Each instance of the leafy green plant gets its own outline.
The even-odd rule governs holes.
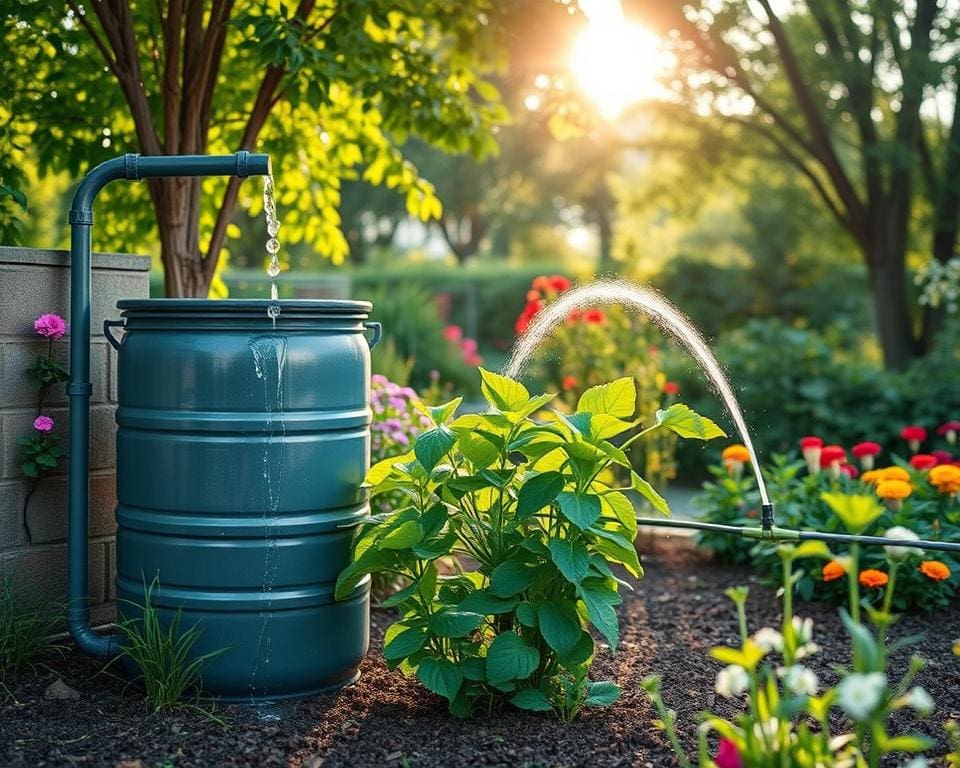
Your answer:
[[[63,612],[57,604],[47,601],[28,604],[19,596],[14,586],[13,575],[0,570],[0,683],[21,672],[39,657],[48,652],[59,648],[50,638]]]
[[[425,687],[447,699],[451,713],[464,718],[480,708],[489,710],[507,701],[522,709],[552,712],[567,721],[583,707],[612,704],[619,692],[614,683],[590,681],[588,674],[597,648],[588,628],[595,628],[615,651],[619,637],[616,609],[622,582],[610,566],[620,565],[636,578],[643,572],[633,542],[637,531],[636,512],[625,492],[635,489],[660,513],[669,514],[665,501],[631,467],[626,454],[630,441],[658,429],[671,430],[681,436],[708,439],[723,434],[717,426],[679,403],[659,413],[653,423],[618,446],[612,441],[633,428],[637,394],[632,377],[621,379],[584,391],[573,415],[546,410],[554,395],[531,396],[523,384],[481,369],[481,389],[490,407],[488,413],[454,416],[460,400],[425,409],[434,425],[419,435],[412,451],[373,466],[367,479],[373,495],[402,492],[404,505],[364,521],[354,543],[354,560],[338,577],[337,597],[346,596],[368,573],[400,573],[410,584],[384,603],[397,608],[401,618],[386,630],[383,653],[388,665],[418,678]],[[610,485],[612,465],[622,467],[629,479],[625,485]],[[436,563],[449,557],[453,574],[441,575]]]
[[[889,668],[889,655],[910,641],[888,644],[885,633],[897,618],[889,612],[896,580],[889,580],[880,609],[861,605],[858,578],[859,566],[857,549],[837,560],[821,542],[806,542],[798,546],[782,545],[777,548],[782,577],[783,621],[779,631],[767,626],[749,635],[745,610],[748,590],[744,587],[726,590],[736,607],[740,632],[740,646],[712,648],[710,655],[726,665],[717,675],[716,690],[722,696],[745,704],[743,711],[733,719],[705,712],[699,734],[699,766],[755,768],[777,765],[814,765],[830,768],[844,766],[879,766],[881,757],[895,753],[919,754],[933,745],[926,737],[907,734],[892,735],[887,728],[892,713],[910,707],[922,716],[930,713],[935,705],[925,690],[912,684],[924,663],[914,656],[901,680],[893,681]],[[795,584],[803,572],[794,568],[795,560],[812,557],[828,559],[838,564],[847,575],[849,606],[840,616],[850,636],[851,667],[834,666],[841,680],[835,686],[821,690],[821,682],[803,660],[820,651],[813,641],[813,621],[794,616],[792,598]],[[870,496],[837,493],[828,500],[847,530],[858,534],[883,513],[877,500]],[[663,701],[659,679],[653,676],[642,683],[660,717],[659,722],[683,767],[691,764],[677,736],[676,715]],[[711,757],[707,739],[711,732],[719,735],[719,750]],[[902,552],[887,553],[895,573]],[[875,632],[860,620],[861,608],[866,610]],[[850,732],[837,734],[838,722],[845,722]],[[846,715],[846,721],[831,716],[832,710]]]
[[[133,663],[137,671],[134,681],[144,687],[146,708],[153,713],[184,707],[195,709],[217,719],[211,711],[199,705],[203,669],[229,649],[223,648],[196,657],[192,652],[202,632],[199,622],[185,630],[181,629],[182,609],[178,608],[168,622],[162,622],[153,597],[160,583],[156,577],[150,585],[144,585],[144,604],[132,603],[140,615],[117,622],[124,639],[122,654]]]

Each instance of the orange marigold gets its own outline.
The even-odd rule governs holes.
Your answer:
[[[901,500],[909,497],[912,492],[912,487],[909,482],[895,479],[884,479],[876,486],[876,492],[879,497],[886,500]]]
[[[748,462],[750,459],[749,451],[744,445],[738,444],[734,444],[725,448],[722,453],[722,459],[725,461],[731,461]]]
[[[910,480],[910,473],[902,467],[894,465],[880,470],[882,480],[900,480],[906,482]]]
[[[887,585],[889,579],[887,574],[881,571],[874,569],[865,569],[859,573],[859,583],[863,586],[869,588],[881,588]]]
[[[951,577],[951,572],[947,565],[939,561],[923,561],[919,567],[921,573],[934,581],[943,581]]]
[[[875,470],[877,469],[865,471],[861,476],[861,481],[867,484],[876,485],[883,477],[883,470]]]
[[[948,494],[957,493],[960,488],[960,467],[950,464],[945,464],[934,467],[930,470],[927,479],[933,485],[942,493]]]
[[[823,581],[826,582],[834,581],[843,577],[845,573],[843,566],[838,561],[830,561],[823,567],[822,572]]]

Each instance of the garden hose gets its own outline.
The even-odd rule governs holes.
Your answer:
[[[799,530],[778,527],[771,524],[767,527],[761,526],[740,526],[684,520],[638,517],[637,522],[639,526],[688,529],[719,533],[769,541],[803,541],[814,540],[829,543],[856,543],[871,546],[881,546],[888,545],[938,551],[960,552],[960,542],[952,542],[925,540],[906,541],[887,537]],[[772,518],[772,504],[769,511]]]

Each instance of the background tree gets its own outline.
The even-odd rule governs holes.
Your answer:
[[[855,242],[867,266],[876,326],[887,367],[897,368],[926,351],[941,320],[933,309],[915,319],[907,293],[907,253],[918,249],[943,262],[955,254],[960,203],[960,122],[959,117],[956,6],[931,0],[822,0],[792,4],[782,11],[769,0],[705,3],[635,0],[631,9],[661,34],[677,63],[667,82],[675,99],[659,111],[666,124],[692,126],[713,134],[740,152],[791,165]],[[934,233],[929,242],[922,242],[924,228]]]
[[[277,0],[161,0],[133,5],[123,0],[67,0],[66,7],[33,0],[18,0],[3,16],[3,67],[10,76],[2,91],[0,140],[9,150],[0,161],[0,216],[24,202],[12,192],[20,180],[15,171],[29,149],[42,169],[67,169],[74,177],[105,157],[136,149],[145,154],[218,153],[241,149],[270,151],[278,181],[285,242],[305,241],[337,263],[347,255],[347,242],[339,227],[340,182],[360,175],[373,185],[384,185],[404,195],[408,213],[428,221],[443,212],[432,187],[398,149],[410,135],[449,151],[484,156],[496,148],[490,129],[506,117],[496,88],[485,78],[501,57],[498,4],[486,1],[402,0],[386,5],[375,0],[301,0],[293,7]],[[232,229],[231,221],[242,191],[238,180],[167,179],[148,181],[147,189],[157,222],[167,295],[207,296]],[[153,223],[137,213],[143,197],[108,189],[100,213],[108,215],[114,236],[139,243]],[[256,212],[257,196],[244,186],[245,203]]]

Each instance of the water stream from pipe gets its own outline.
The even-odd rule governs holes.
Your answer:
[[[266,271],[271,280],[271,299],[272,303],[267,310],[267,314],[273,322],[273,327],[276,328],[276,320],[280,313],[278,287],[276,278],[280,275],[281,269],[278,257],[280,246],[277,236],[280,228],[280,223],[277,215],[274,180],[272,175],[265,175],[263,179],[263,206],[268,238],[266,245],[266,250],[270,257],[270,262]]]
[[[526,331],[517,341],[503,370],[505,376],[516,379],[521,375],[537,349],[558,326],[565,322],[571,312],[585,310],[598,305],[619,305],[644,314],[654,321],[662,331],[669,333],[691,354],[708,377],[715,391],[724,403],[749,454],[763,505],[768,505],[769,501],[758,460],[743,413],[727,378],[703,336],[687,317],[658,292],[651,288],[621,280],[604,279],[568,291],[538,313]]]

